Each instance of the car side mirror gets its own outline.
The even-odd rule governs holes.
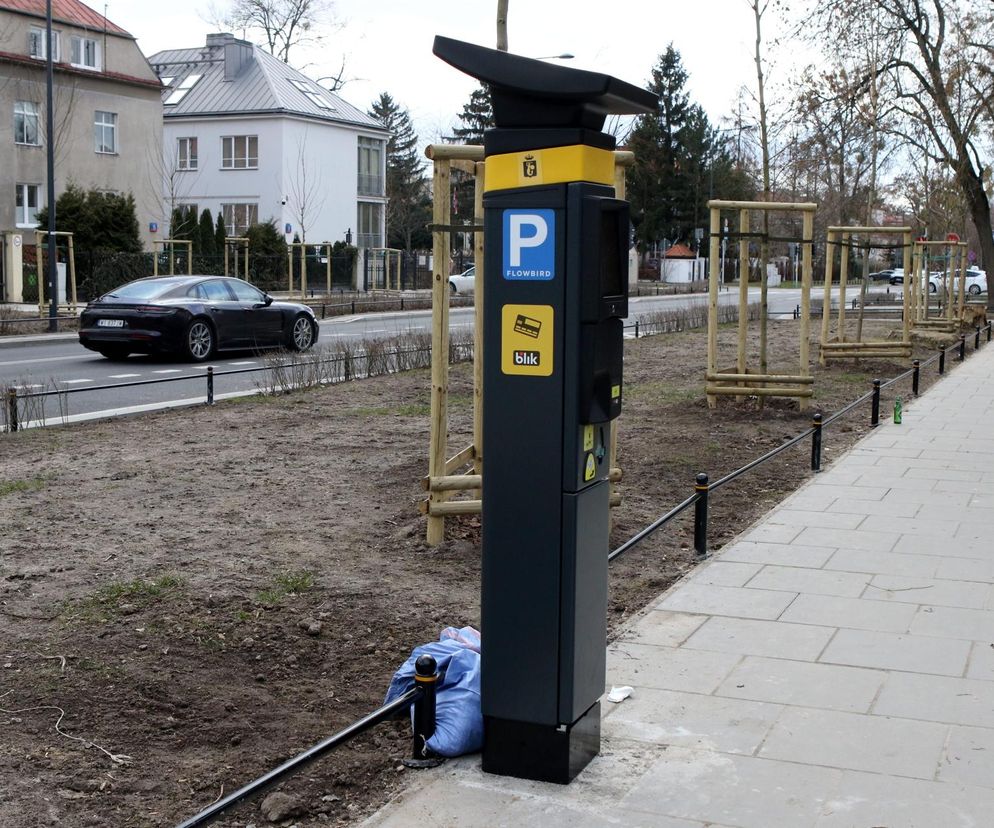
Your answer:
[[[274,302],[273,297],[267,294],[264,297],[264,306],[268,307],[269,306]]]

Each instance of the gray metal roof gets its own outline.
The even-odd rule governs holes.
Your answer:
[[[172,81],[163,92],[164,104],[186,78],[199,74],[200,78],[177,103],[164,106],[165,119],[210,115],[262,114],[278,113],[358,126],[372,131],[387,132],[381,123],[259,47],[229,36],[212,35],[204,47],[161,51],[151,56],[149,61],[161,79],[172,77]],[[225,48],[240,47],[241,54],[250,58],[241,64],[241,70],[231,80],[225,80]],[[305,82],[314,96],[329,108],[325,109],[291,82]]]

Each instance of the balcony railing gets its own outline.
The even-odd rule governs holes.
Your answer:
[[[370,175],[358,174],[358,195],[363,196],[381,196],[385,196],[384,177],[377,175]]]

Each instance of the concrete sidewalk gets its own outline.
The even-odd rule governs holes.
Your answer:
[[[607,684],[634,686],[634,696],[616,706],[605,702],[602,753],[571,785],[563,787],[484,775],[477,756],[465,757],[419,776],[408,790],[363,824],[372,828],[416,825],[485,826],[707,828],[981,828],[994,825],[994,472],[994,348],[985,348],[906,408],[903,425],[884,424],[707,563],[663,595],[609,648]]]

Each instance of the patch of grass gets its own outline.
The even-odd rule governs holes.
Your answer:
[[[633,385],[625,388],[625,395],[628,400],[644,399],[655,403],[686,403],[696,401],[703,396],[701,389],[681,387],[672,383],[659,381]]]
[[[291,595],[296,595],[304,592],[313,586],[314,578],[312,573],[304,571],[281,573],[274,578],[274,585],[257,593],[256,599],[261,603],[271,605],[281,603],[283,599]]]
[[[381,416],[427,416],[430,412],[430,405],[426,403],[411,403],[392,407],[382,406],[350,408],[342,412],[343,414],[362,417]]]
[[[182,580],[172,575],[164,575],[152,580],[138,579],[127,582],[113,582],[102,587],[92,596],[65,605],[61,615],[68,620],[74,620],[90,622],[107,622],[122,614],[122,609],[127,608],[128,613],[143,609],[175,592],[182,584]]]
[[[4,481],[0,482],[0,497],[19,492],[32,492],[40,489],[46,484],[46,478],[42,477],[37,477],[24,480]]]

